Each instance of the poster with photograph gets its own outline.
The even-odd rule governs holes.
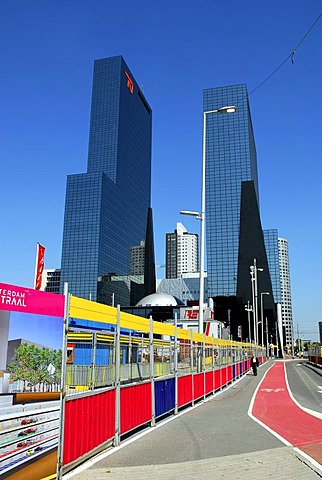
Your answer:
[[[0,283],[0,474],[1,478],[18,479],[32,478],[36,480],[56,472],[60,417],[60,394],[62,363],[64,304],[64,296],[17,286]]]

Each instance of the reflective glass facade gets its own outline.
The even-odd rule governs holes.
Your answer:
[[[208,283],[208,293],[209,297],[224,296],[236,296],[240,218],[241,188],[242,181],[253,180],[258,202],[258,186],[256,153],[246,85],[241,84],[204,90],[203,103],[204,112],[215,110],[227,106],[233,105],[237,106],[237,111],[231,114],[211,113],[206,114],[206,240]]]
[[[185,303],[191,300],[196,300],[199,304],[200,288],[200,277],[196,275],[189,277],[187,273],[184,277],[180,278],[167,279],[163,279],[160,283],[157,289],[157,293],[165,293],[170,294],[180,299]],[[207,274],[205,274],[204,283],[204,303],[208,303],[208,291]]]
[[[152,112],[130,70],[121,56],[95,60],[94,71],[87,173],[68,176],[67,183],[61,266],[61,286],[67,281],[71,293],[79,297],[97,299],[97,277],[111,273],[122,275],[128,274],[130,269],[130,249],[145,240],[148,212],[150,205],[151,171],[151,130]]]

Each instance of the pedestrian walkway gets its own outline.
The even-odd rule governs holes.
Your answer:
[[[214,480],[218,479],[231,480],[267,479],[278,480],[319,480],[322,476],[306,464],[300,457],[296,455],[291,447],[281,447],[281,448],[246,454],[188,462],[157,465],[136,466],[132,467],[104,468],[89,469],[72,477],[76,480],[122,480],[126,479],[137,480],[151,480],[154,478],[163,478],[169,480],[177,480],[181,479],[190,480],[194,480],[201,477],[204,480]]]

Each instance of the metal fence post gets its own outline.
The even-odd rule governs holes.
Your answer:
[[[223,383],[222,376],[223,363],[224,347],[223,349],[220,345],[219,349],[220,365],[220,376],[219,374],[220,382],[220,390],[222,390],[222,381]]]
[[[155,400],[154,369],[154,360],[153,339],[153,319],[151,315],[150,317],[150,321],[149,340],[149,346],[150,360],[149,364],[150,370],[151,394],[151,401],[152,411],[151,426],[155,426]]]
[[[192,405],[194,405],[194,381],[193,362],[193,333],[190,329],[190,364],[191,370],[192,388]]]
[[[177,313],[175,313],[175,323],[174,350],[174,356],[175,354],[174,361],[174,365],[175,385],[175,407],[174,414],[176,415],[178,412],[178,353],[177,344],[178,340],[177,335]]]
[[[212,357],[212,369],[213,385],[213,394],[215,390],[215,369],[214,352],[214,334],[212,334],[212,353],[211,351]]]
[[[69,312],[70,296],[68,293],[68,284],[66,281],[64,284],[64,293],[65,301],[64,308],[63,331],[62,354],[62,366],[61,379],[60,402],[60,414],[59,431],[58,444],[57,467],[57,479],[62,480],[63,460],[64,434],[65,404],[66,400],[66,387],[67,357],[67,339],[69,319]]]
[[[205,340],[206,336],[204,333],[203,336],[202,349],[202,353],[203,379],[203,397],[205,401],[206,395],[206,371],[207,367],[206,362],[206,355]]]
[[[129,371],[128,376],[131,381],[133,381],[132,363],[132,343],[131,330],[129,333],[129,340],[128,353],[128,357]]]
[[[117,305],[117,316],[115,336],[115,381],[116,391],[115,412],[115,428],[114,445],[117,446],[120,444],[120,305]]]
[[[92,337],[92,345],[93,349],[92,354],[92,361],[91,368],[92,366],[91,377],[91,389],[94,390],[95,384],[95,369],[96,359],[97,341],[97,336],[96,332],[93,332]]]

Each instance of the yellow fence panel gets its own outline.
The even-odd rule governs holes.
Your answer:
[[[70,298],[69,317],[104,323],[109,323],[115,325],[117,321],[117,309],[113,307],[72,296]],[[122,328],[147,333],[149,333],[150,327],[150,320],[142,317],[134,315],[124,312],[120,312],[120,323]],[[174,336],[175,329],[174,325],[153,321],[153,333],[163,335]],[[214,338],[215,346],[230,347],[248,346],[249,344],[228,340],[220,339]],[[194,332],[192,335],[193,342],[202,344],[205,340],[205,345],[212,346],[213,342],[213,338],[205,335]],[[190,340],[191,331],[177,327],[177,338]]]
[[[104,323],[116,324],[117,313],[117,309],[113,307],[101,304],[84,299],[72,296],[70,296],[69,315],[71,318],[75,318],[93,321]]]
[[[147,333],[149,332],[150,328],[150,322],[149,320],[142,317],[123,312],[121,312],[120,315],[120,323],[122,328],[125,328],[131,330],[141,331]]]
[[[166,335],[170,336],[174,336],[175,334],[175,329],[173,325],[166,323],[165,323],[154,321],[153,324],[153,333],[156,334]]]

